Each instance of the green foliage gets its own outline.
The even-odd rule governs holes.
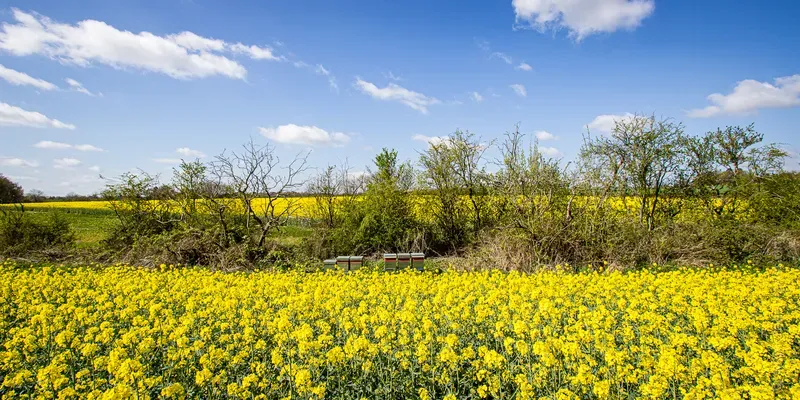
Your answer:
[[[21,208],[13,210],[0,209],[0,253],[9,256],[21,256],[40,251],[57,251],[62,252],[68,249],[74,244],[75,236],[68,222],[58,214],[52,213],[45,219],[37,219],[33,218]]]
[[[23,201],[24,193],[22,188],[16,183],[12,181],[8,178],[0,174],[0,204],[18,203]]]
[[[143,172],[138,174],[130,173],[123,173],[116,182],[109,183],[103,193],[103,197],[117,218],[118,222],[104,243],[113,248],[120,248],[133,245],[138,238],[155,235],[168,231],[174,227],[176,222],[172,217],[168,202],[160,201],[164,192],[160,185],[157,177]]]

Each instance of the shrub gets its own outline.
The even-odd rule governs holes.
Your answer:
[[[28,213],[18,210],[6,210],[0,209],[0,253],[9,256],[21,256],[33,252],[51,250],[62,252],[68,249],[74,245],[75,235],[68,222],[59,213],[48,213],[46,220],[35,219]]]

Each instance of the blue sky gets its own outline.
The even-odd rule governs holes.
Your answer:
[[[2,1],[0,12],[0,173],[18,180],[26,190],[39,189],[49,194],[90,193],[103,188],[98,175],[114,176],[137,167],[169,178],[175,159],[203,156],[204,161],[226,149],[235,149],[251,137],[259,143],[272,143],[283,158],[310,149],[312,167],[347,161],[357,170],[364,170],[380,147],[395,147],[404,159],[415,160],[428,141],[460,129],[473,131],[487,141],[500,138],[516,124],[532,139],[538,132],[541,146],[567,162],[576,155],[587,126],[599,134],[628,113],[653,113],[683,122],[688,134],[700,134],[719,126],[755,124],[770,142],[780,142],[793,153],[800,148],[800,51],[800,26],[796,22],[800,7],[796,2],[619,0],[409,1],[245,1],[223,2],[206,0],[114,1]],[[788,166],[797,169],[796,158]]]

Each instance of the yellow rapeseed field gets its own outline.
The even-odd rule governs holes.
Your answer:
[[[316,199],[312,196],[280,198],[274,201],[275,212],[279,214],[291,206],[291,217],[313,218],[317,209]],[[106,201],[64,201],[56,202],[24,203],[26,209],[69,209],[110,210],[110,204]],[[413,196],[413,211],[417,217],[428,222],[432,222],[433,214],[430,210],[431,202],[436,200],[429,196]],[[607,200],[607,205],[613,210],[623,213],[637,213],[640,205],[635,198],[613,197]],[[702,205],[697,202],[690,202],[686,201],[678,219],[689,221],[701,219],[708,217]],[[578,197],[575,205],[595,205],[599,202],[599,198],[589,197]],[[263,212],[267,205],[267,198],[255,198],[253,202],[253,208],[258,212]],[[464,212],[471,213],[472,209],[467,197],[462,197]],[[497,198],[492,198],[489,203],[489,213],[497,210]],[[231,205],[239,208],[243,213],[244,207],[237,199],[231,199]],[[741,217],[746,216],[745,206],[740,205],[741,211],[736,213]],[[180,207],[176,204],[170,204],[174,211],[178,212]],[[672,201],[667,199],[664,203]]]
[[[315,273],[283,272],[224,273],[195,268],[148,270],[129,267],[30,267],[8,262],[0,265],[0,392],[3,398],[326,398],[511,399],[646,398],[799,399],[800,387],[800,270],[777,267],[762,272],[685,270],[671,272],[599,273],[572,274],[553,272],[531,274],[488,272]]]

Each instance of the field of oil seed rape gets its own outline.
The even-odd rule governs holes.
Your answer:
[[[110,211],[109,203],[105,201],[65,201],[30,203],[25,203],[24,207],[29,210],[71,210],[94,211]],[[311,196],[300,197],[280,198],[274,201],[275,213],[281,213],[291,206],[291,216],[301,218],[315,218],[316,204],[316,199]],[[704,209],[703,205],[696,201],[682,200],[683,205],[679,220],[690,221],[695,221],[709,217]],[[417,218],[431,222],[434,215],[430,212],[431,202],[435,203],[435,199],[430,196],[412,196],[414,212]],[[606,201],[612,209],[621,213],[626,212],[633,213],[638,212],[640,204],[633,198],[614,197]],[[257,198],[252,201],[255,212],[263,212],[269,202],[264,198]],[[574,204],[576,205],[593,204],[599,201],[599,198],[585,197],[579,197]],[[468,199],[465,195],[462,199],[465,212],[470,213],[472,209]],[[739,204],[738,217],[745,217],[747,212],[745,204]],[[236,199],[231,199],[231,205],[239,208],[242,213],[245,207]],[[489,210],[496,210],[498,198],[494,198],[489,201]],[[176,213],[180,210],[178,204],[171,204]],[[667,202],[672,201],[668,199],[662,201]]]
[[[219,273],[201,269],[148,270],[129,267],[30,267],[7,262],[0,264],[0,392],[3,398],[336,398],[502,399],[649,398],[798,399],[800,390],[800,270],[777,267],[760,272],[683,270],[663,273],[501,273],[333,272],[309,274],[290,272]]]

